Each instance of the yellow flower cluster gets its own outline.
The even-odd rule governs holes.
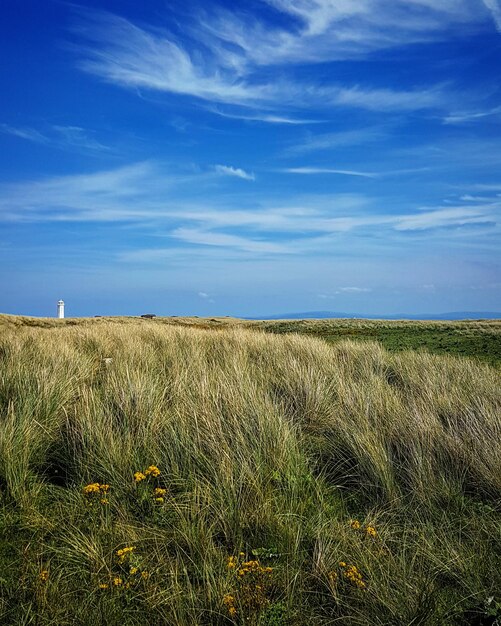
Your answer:
[[[108,493],[110,488],[110,484],[101,484],[96,482],[86,485],[83,489],[83,493],[90,503],[95,499],[99,498],[101,504],[105,505],[109,503],[109,501],[106,497]]]
[[[100,492],[100,484],[96,482],[97,483],[92,483],[87,485],[83,488],[83,492],[86,496],[87,495],[98,493]]]
[[[269,603],[268,597],[268,592],[271,584],[270,575],[273,570],[271,567],[262,566],[258,560],[253,560],[243,561],[245,555],[242,551],[238,557],[233,556],[229,556],[227,562],[227,567],[235,572],[237,588],[235,592],[235,596],[230,595],[224,597],[232,600],[224,601],[232,618],[236,615],[235,602],[235,597],[237,598],[239,608],[243,614],[249,616],[260,611]],[[238,563],[241,558],[242,562]]]
[[[366,534],[374,538],[377,536],[377,532],[375,528],[372,526],[368,525],[365,530]]]
[[[110,588],[127,589],[140,585],[142,581],[148,580],[150,576],[149,572],[142,568],[142,559],[140,555],[136,553],[136,546],[127,546],[115,551],[118,566],[108,582],[104,582],[98,585],[98,589],[105,590]]]
[[[134,584],[134,579],[127,580],[118,575],[113,577],[112,582],[112,586],[118,588],[123,588],[127,589],[131,588]],[[110,588],[110,585],[107,583],[102,583],[97,586],[101,590],[106,590]],[[145,571],[140,572],[142,580],[146,580],[150,577],[149,572]],[[132,577],[133,576],[138,573],[139,569],[135,567],[131,567],[129,573]]]
[[[135,550],[135,546],[129,546],[131,547],[126,547],[122,549],[117,550],[116,554],[118,557],[118,562],[121,564],[125,562],[131,555],[131,553]]]
[[[164,497],[167,493],[167,489],[158,487],[156,487],[153,492],[153,496],[156,502],[161,503],[165,502],[164,501]]]
[[[251,560],[246,562],[242,563],[240,568],[238,571],[238,576],[244,576],[248,574],[254,574],[271,573],[274,569],[270,567],[262,567],[259,562],[260,561],[255,560]]]
[[[49,577],[49,573],[48,570],[42,570],[39,575],[39,579],[41,582],[45,582],[47,581]]]
[[[236,616],[237,612],[237,610],[235,606],[235,600],[234,596],[230,594],[226,594],[223,598],[223,602],[227,609],[230,616],[232,617]]]
[[[369,536],[376,539],[377,536],[377,532],[375,527],[371,525],[367,525],[363,530],[361,524],[358,520],[350,520],[349,524],[352,529],[356,530],[360,530],[362,529],[368,537]]]
[[[355,565],[348,565],[344,562],[340,562],[339,564],[342,569],[343,567],[343,574],[346,579],[355,586],[362,589],[366,587],[366,584],[363,580],[362,574]]]
[[[154,479],[158,478],[162,474],[158,467],[154,465],[150,465],[144,472],[138,471],[134,473],[134,479],[137,484],[143,481],[147,481],[150,477]],[[160,505],[164,503],[166,494],[168,489],[158,486],[153,489],[152,495],[154,502]]]
[[[104,494],[108,492],[110,488],[110,485],[106,484],[102,484],[95,482],[97,483],[93,483],[86,485],[83,489],[84,495],[100,493],[99,494],[103,493]]]
[[[138,471],[134,473],[134,479],[136,483],[138,483],[144,480],[149,476],[157,478],[161,473],[158,467],[154,465],[150,465],[144,472]]]

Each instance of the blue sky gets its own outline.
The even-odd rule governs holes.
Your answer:
[[[58,298],[66,300],[68,316],[141,313],[251,316],[295,311],[326,310],[375,314],[501,310],[499,219],[501,204],[501,1],[492,0],[249,0],[245,2],[97,0],[74,3],[52,0],[4,0],[0,9],[0,312],[53,316]]]

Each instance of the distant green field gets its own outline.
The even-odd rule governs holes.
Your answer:
[[[285,320],[262,323],[268,332],[279,333],[295,332],[320,337],[330,342],[334,342],[344,339],[350,339],[366,341],[379,341],[389,351],[413,350],[424,350],[437,354],[448,354],[458,356],[474,357],[493,365],[501,365],[501,325],[499,321],[426,322],[347,320]]]

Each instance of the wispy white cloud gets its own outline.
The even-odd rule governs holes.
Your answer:
[[[306,166],[304,167],[294,167],[277,169],[276,171],[286,173],[304,175],[341,175],[358,177],[374,179],[406,175],[407,174],[413,174],[421,172],[429,171],[429,167],[409,168],[383,171],[379,172],[371,172],[322,167],[312,167]]]
[[[26,127],[16,127],[6,124],[0,124],[0,132],[12,135],[30,141],[37,143],[54,146],[63,149],[69,149],[74,148],[87,151],[110,151],[109,147],[94,139],[86,129],[76,126],[51,125],[42,131],[37,129]]]
[[[368,288],[352,286],[353,287],[340,287],[337,292],[346,293],[366,293],[372,291],[372,289]]]
[[[501,33],[501,6],[498,0],[483,0],[484,4],[491,13],[493,19],[497,29]]]
[[[298,155],[325,150],[332,150],[349,146],[363,145],[367,143],[377,142],[385,139],[388,135],[388,130],[378,126],[374,126],[351,130],[317,134],[313,135],[309,134],[300,142],[290,146],[284,150],[284,154],[288,156],[294,155]]]
[[[207,231],[190,228],[178,228],[171,232],[172,237],[189,243],[202,245],[226,247],[240,249],[248,252],[259,253],[286,254],[291,252],[289,246],[271,241],[261,240],[243,236],[211,231]]]
[[[260,122],[270,124],[301,125],[306,125],[323,123],[323,120],[308,119],[279,115],[261,112],[257,112],[252,114],[236,113],[227,112],[215,107],[211,107],[207,109],[215,114],[225,118]]]
[[[47,138],[37,130],[31,128],[21,127],[14,127],[10,125],[3,123],[0,126],[0,132],[38,143],[47,143]]]
[[[138,198],[144,199],[145,185],[150,185],[150,193],[154,194],[160,185],[165,189],[172,183],[152,164],[147,162],[134,164],[120,168],[84,174],[69,175],[19,183],[2,184],[0,196],[0,215],[3,219],[54,221],[63,220],[94,221],[135,220],[147,211],[145,204],[138,205]]]
[[[481,203],[492,202],[494,198],[487,196],[474,196],[470,194],[466,194],[461,196],[460,195],[460,200],[466,202],[474,202]]]
[[[280,171],[287,173],[307,175],[326,174],[342,175],[349,176],[369,178],[377,178],[378,175],[373,173],[350,170],[337,169],[331,168],[309,167],[298,167],[294,168],[284,168]]]
[[[421,288],[426,292],[432,293],[436,292],[436,285],[433,283],[425,283],[427,284],[423,284]]]
[[[499,183],[481,183],[468,186],[472,189],[483,191],[490,191],[494,192],[499,191],[501,192],[501,182]]]
[[[215,303],[215,300],[206,292],[201,291],[197,293],[199,294],[198,295],[201,299],[205,300],[210,303]]]
[[[469,112],[459,113],[452,113],[446,116],[443,120],[445,124],[458,124],[476,121],[483,118],[501,114],[501,105],[484,111]]]
[[[324,293],[318,294],[318,297],[322,299],[326,299],[330,300],[334,299],[341,294],[359,294],[368,293],[372,292],[372,288],[352,286],[348,287],[341,287],[335,290],[333,294],[328,294]]]
[[[348,106],[377,111],[387,112],[392,111],[413,111],[446,106],[448,98],[445,93],[444,86],[436,86],[432,88],[405,90],[366,88],[359,86],[352,87],[325,89],[326,98],[330,98],[333,104]]]
[[[240,168],[235,168],[231,166],[221,165],[216,165],[214,169],[218,173],[224,175],[233,177],[237,177],[246,180],[255,180],[255,175],[244,170]]]
[[[52,130],[60,144],[68,146],[72,146],[89,150],[98,151],[108,151],[110,148],[92,137],[86,129],[76,126],[70,126],[52,125]]]
[[[292,18],[289,28],[272,27],[247,15],[241,17],[234,12],[220,12],[217,19],[205,20],[205,27],[211,34],[244,50],[247,58],[263,65],[291,62],[316,62],[320,61],[355,59],[377,50],[440,39],[451,30],[466,24],[478,27],[488,19],[488,12],[478,7],[478,0],[395,0],[391,2],[384,0],[336,0],[265,0],[281,13]]]
[[[111,14],[99,13],[87,19],[91,22],[77,31],[92,43],[83,49],[87,58],[80,62],[80,66],[83,70],[97,75],[109,82],[128,87],[150,88],[154,90],[194,96],[208,101],[221,102],[246,103],[267,98],[267,86],[248,85],[243,78],[239,66],[228,64],[221,58],[217,59],[210,50],[189,52],[166,33],[150,32],[137,26],[125,19]]]
[[[396,221],[394,226],[396,230],[405,231],[414,231],[425,230],[450,226],[461,226],[471,224],[483,224],[492,222],[493,219],[492,210],[497,207],[493,204],[488,204],[469,207],[455,207],[421,212],[413,215],[400,216]]]
[[[331,168],[309,167],[299,167],[295,168],[283,168],[276,171],[281,171],[287,173],[311,175],[320,174],[326,174],[343,175],[367,178],[375,179],[388,178],[399,176],[404,176],[410,174],[416,174],[430,171],[431,168],[427,167],[404,168],[400,169],[388,170],[376,172],[367,172],[355,170],[348,170]]]
[[[206,179],[203,172],[180,176],[166,175],[167,167],[147,161],[112,170],[13,184],[0,184],[0,220],[49,222],[68,221],[95,223],[116,222],[141,225],[143,232],[156,239],[163,238],[196,248],[219,248],[241,254],[264,255],[296,254],[305,255],[331,250],[341,241],[360,233],[364,238],[383,235],[390,241],[427,231],[438,235],[443,228],[465,231],[463,227],[476,227],[475,233],[481,233],[479,228],[492,229],[499,221],[501,199],[496,198],[489,202],[474,202],[466,205],[403,210],[397,213],[378,208],[385,205],[376,199],[359,194],[316,195],[277,205],[264,195],[254,199],[250,194],[247,199],[247,208],[235,207],[230,200],[223,204],[212,196],[200,200],[200,186],[207,180],[212,186],[217,178]],[[141,259],[161,260],[166,254],[156,249],[149,252],[142,250]],[[194,199],[190,199],[189,190],[197,187]]]
[[[86,57],[78,63],[82,69],[115,84],[133,88],[143,88],[191,96],[210,102],[259,107],[266,106],[283,110],[290,106],[301,107],[313,104],[326,108],[334,106],[354,107],[378,111],[409,111],[443,107],[447,99],[442,86],[407,89],[397,89],[334,84],[320,85],[287,77],[287,62],[296,56],[291,42],[298,44],[301,54],[296,53],[300,62],[337,58],[336,47],[311,58],[309,51],[319,51],[325,44],[322,34],[331,42],[346,43],[340,33],[337,19],[332,19],[331,30],[321,31],[310,21],[305,35],[307,46],[296,30],[278,31],[268,24],[257,22],[253,26],[234,13],[219,12],[192,26],[194,44],[190,48],[176,40],[172,34],[151,28],[142,28],[121,17],[105,13],[95,14],[78,32],[90,43],[79,50]],[[395,45],[390,36],[393,29],[382,19],[372,26],[373,45],[377,39],[382,47]],[[364,9],[346,11],[358,19],[359,12],[367,18],[373,8],[378,10],[378,15],[389,13],[378,0],[365,1],[357,4]],[[284,63],[280,77],[272,82],[258,75],[259,65]],[[306,123],[274,111],[253,116],[269,123]],[[343,53],[342,58],[349,58],[368,48],[361,43],[367,37],[362,27],[355,46],[350,42],[351,55]],[[318,3],[320,15],[326,10],[338,17],[342,14],[323,1]],[[407,23],[409,13],[400,8],[398,25]],[[317,37],[322,41],[319,49]]]

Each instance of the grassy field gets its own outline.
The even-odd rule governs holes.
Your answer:
[[[429,321],[404,321],[335,319],[281,320],[260,321],[231,318],[159,317],[153,321],[158,325],[180,326],[213,329],[224,329],[230,327],[257,329],[276,334],[298,333],[316,337],[332,342],[348,339],[358,341],[377,341],[390,351],[416,350],[439,354],[471,357],[486,363],[497,366],[501,366],[501,320]],[[129,317],[95,318],[80,318],[61,320],[7,316],[0,316],[0,324],[13,327],[26,326],[43,328],[58,327],[67,325],[90,326],[116,324],[147,323],[137,318]]]
[[[361,320],[285,320],[259,323],[269,332],[280,333],[294,332],[323,338],[330,342],[348,339],[367,341],[378,341],[389,351],[414,350],[422,350],[437,354],[449,354],[459,356],[469,356],[494,365],[501,365],[501,322],[497,320],[459,321],[450,322],[438,321],[383,321]]]
[[[227,319],[166,318],[148,321],[129,318],[54,321],[2,316],[0,320],[0,623],[11,625],[226,625],[296,626],[338,624],[374,626],[492,624],[501,614],[501,404],[499,369],[479,360],[497,361],[500,322],[438,323],[388,323],[345,321],[249,322]],[[471,339],[461,344],[469,358],[429,353],[440,348],[425,342],[423,352],[405,350],[429,335],[452,332]],[[357,343],[340,337],[345,333],[365,340]],[[373,334],[395,352],[372,340]]]

